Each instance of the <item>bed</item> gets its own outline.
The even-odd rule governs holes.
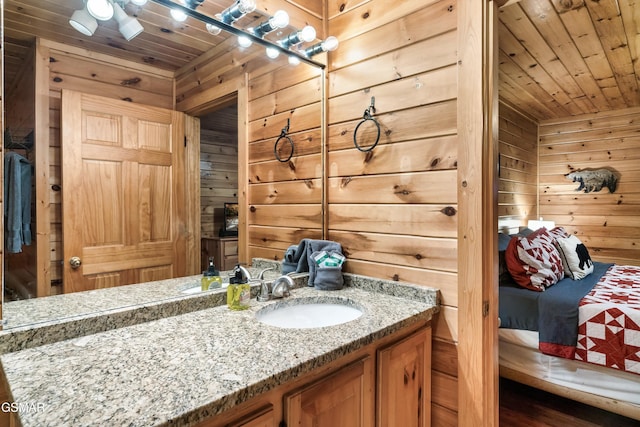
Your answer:
[[[499,314],[500,317],[499,346],[500,375],[519,382],[635,419],[640,419],[640,267],[615,265],[586,260],[584,253],[588,252],[575,236],[568,236],[561,227],[553,230],[525,231],[515,235],[499,235],[500,259]],[[544,260],[541,265],[528,264],[526,252]],[[534,276],[546,268],[541,277],[528,283],[522,282],[525,275]],[[582,258],[581,266],[589,273],[576,275],[578,258]],[[559,241],[564,245],[565,239],[572,240],[568,251],[560,247]],[[537,246],[531,243],[542,235],[543,244]],[[517,269],[523,265],[527,274],[519,277],[522,272]],[[565,259],[573,254],[575,259]],[[579,257],[573,252],[582,252]]]

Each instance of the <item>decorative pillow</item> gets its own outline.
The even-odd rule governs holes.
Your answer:
[[[578,280],[582,279],[593,272],[594,266],[586,246],[577,237],[572,235],[566,238],[556,238],[556,246],[563,262],[563,266],[566,276],[570,277],[574,280]]]
[[[555,227],[547,232],[555,239],[561,238],[565,238],[569,237],[569,235],[563,227]]]
[[[560,256],[554,244],[554,239],[544,227],[525,237],[516,237],[512,238],[505,252],[507,267],[511,275],[518,285],[534,291],[542,291],[556,283],[563,277],[564,272]]]

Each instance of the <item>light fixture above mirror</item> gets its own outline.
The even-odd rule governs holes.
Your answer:
[[[211,16],[201,13],[196,9],[205,1],[201,0],[151,0],[154,2],[168,7],[172,16],[184,21],[189,16],[205,24],[206,30],[213,35],[218,35],[223,30],[238,37],[238,45],[242,48],[248,48],[255,42],[265,46],[267,57],[274,59],[284,52],[289,58],[289,63],[294,64],[305,62],[324,69],[324,65],[312,60],[311,57],[320,53],[335,50],[338,45],[337,38],[333,37],[305,49],[299,46],[304,43],[310,43],[316,40],[316,30],[311,26],[307,25],[302,30],[294,29],[286,38],[279,40],[269,40],[264,37],[270,33],[289,27],[289,14],[283,10],[279,10],[256,26],[243,29],[235,26],[240,19],[257,8],[256,0],[238,0],[221,12]]]

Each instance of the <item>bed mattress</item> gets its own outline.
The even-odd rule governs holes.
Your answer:
[[[636,405],[640,408],[640,375],[629,373],[574,360],[545,355],[538,350],[538,332],[532,331],[509,329],[499,329],[499,365],[506,367],[557,385]]]

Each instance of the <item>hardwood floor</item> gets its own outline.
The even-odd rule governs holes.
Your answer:
[[[507,427],[594,427],[598,426],[615,427],[640,427],[640,422],[548,393],[502,378],[500,378],[500,427]]]

